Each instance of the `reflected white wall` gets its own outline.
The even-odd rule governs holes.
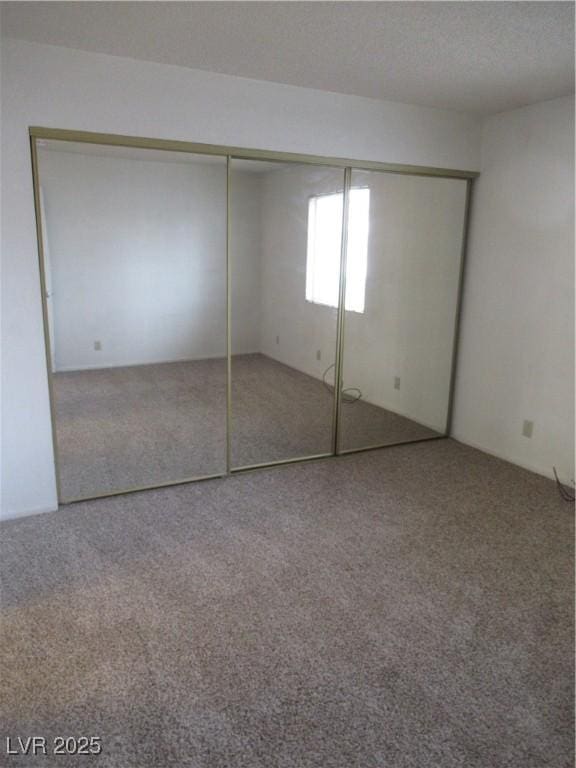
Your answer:
[[[261,350],[265,354],[310,375],[320,378],[325,370],[335,360],[337,309],[306,301],[306,261],[308,238],[308,203],[311,196],[343,191],[344,170],[296,166],[285,166],[264,175],[262,197],[262,307]]]
[[[365,304],[364,313],[346,312],[344,386],[360,388],[364,400],[413,419],[443,432],[447,413],[466,186],[464,181],[410,177],[388,174],[354,172],[352,185],[370,188],[370,222]],[[336,309],[306,301],[307,203],[311,195],[337,191],[341,175],[299,166],[265,174],[262,222],[262,352],[319,379],[334,360]],[[400,390],[394,387],[395,378],[400,377]]]
[[[148,161],[144,150],[140,160],[41,149],[39,153],[40,173],[45,203],[51,284],[55,370],[62,371],[220,357],[226,355],[226,161],[220,158],[194,163]],[[257,233],[259,209],[258,187],[250,174],[240,174],[238,182],[241,202],[232,225],[238,239],[237,255],[243,280],[236,287],[245,299],[246,312],[237,318],[234,334],[238,348],[245,352],[259,351],[259,256],[246,235]]]
[[[445,430],[448,406],[466,190],[465,181],[373,173],[353,172],[351,183],[370,187],[371,200],[365,313],[346,312],[343,379],[345,387],[360,387],[365,400],[407,417],[441,432]],[[400,379],[399,390],[395,388],[395,379]]]

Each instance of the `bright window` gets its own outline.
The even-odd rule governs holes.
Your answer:
[[[338,304],[343,197],[342,193],[313,196],[309,202],[306,289],[306,300],[311,302],[337,308]],[[348,233],[345,310],[363,313],[365,306],[365,291],[367,268],[367,256],[369,221],[369,189],[351,189],[349,198]]]

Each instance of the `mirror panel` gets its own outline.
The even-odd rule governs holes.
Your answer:
[[[466,197],[466,181],[460,180],[399,175],[379,172],[352,171],[347,254],[346,307],[344,329],[339,441],[339,450],[344,451],[424,439],[446,434]]]
[[[233,159],[231,163],[230,211],[231,219],[232,376],[231,451],[233,468],[269,463],[332,453],[334,408],[333,370],[336,348],[344,170],[317,166]]]
[[[67,501],[226,472],[226,158],[163,151],[38,140],[37,148],[41,199],[54,412],[61,500]]]

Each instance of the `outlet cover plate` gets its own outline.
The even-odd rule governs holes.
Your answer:
[[[524,420],[523,425],[522,431],[522,435],[527,438],[531,438],[533,434],[534,421],[529,420]]]

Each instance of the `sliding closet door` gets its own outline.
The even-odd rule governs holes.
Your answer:
[[[39,180],[42,192],[44,265],[50,289],[46,301],[52,351],[52,390],[61,501],[67,501],[226,472],[226,211],[227,175],[225,158],[54,141],[38,146]]]
[[[333,453],[334,377],[338,309],[344,170],[306,165],[239,160],[231,161],[230,242],[232,316],[232,373],[231,464],[236,468]]]
[[[430,438],[445,434],[447,424],[466,197],[466,181],[399,175],[380,172],[352,171],[347,256],[347,278],[339,450],[344,451]]]

